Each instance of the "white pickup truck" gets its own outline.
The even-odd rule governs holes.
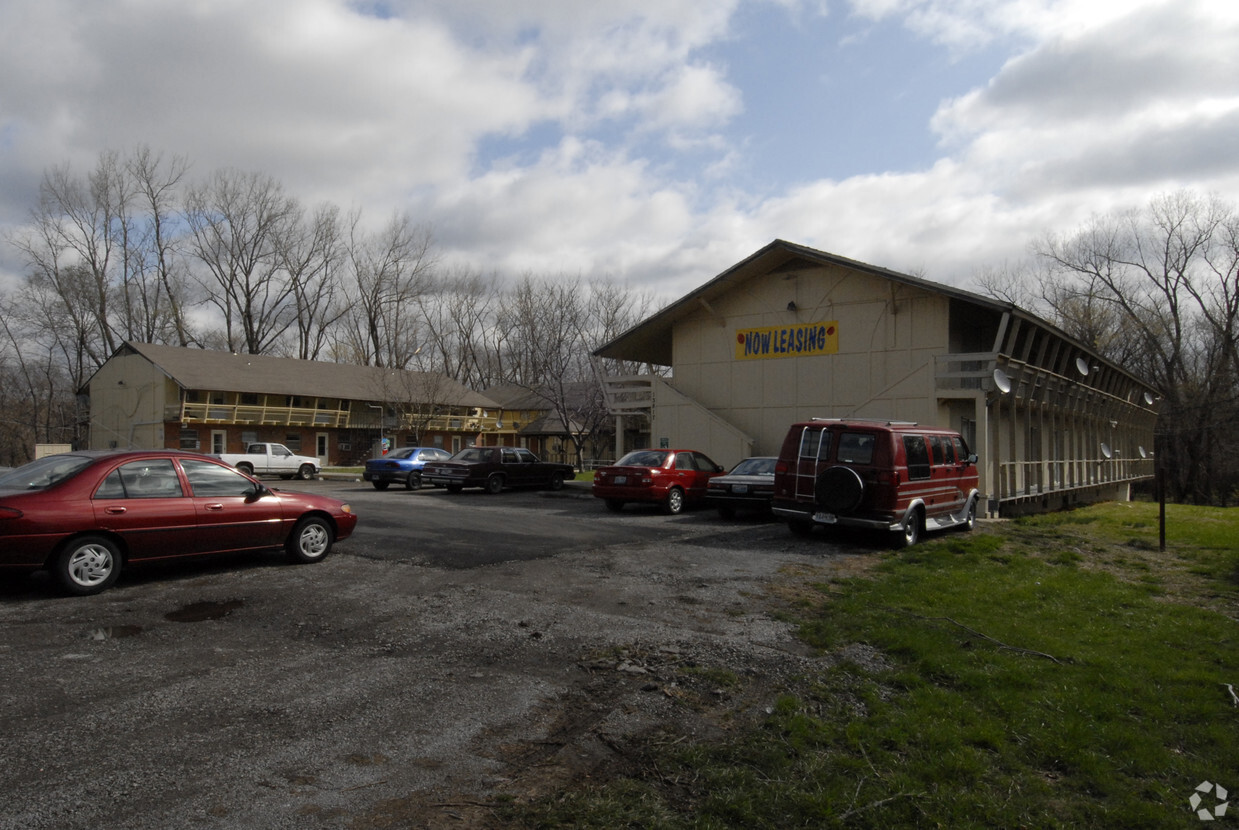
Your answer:
[[[250,475],[278,475],[286,480],[295,477],[304,480],[314,479],[318,472],[318,459],[295,454],[281,443],[250,443],[244,454],[228,453],[218,454],[218,458]]]

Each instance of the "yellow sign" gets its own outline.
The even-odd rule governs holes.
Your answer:
[[[785,326],[737,330],[735,359],[766,359],[833,354],[838,352],[838,321],[823,322]]]

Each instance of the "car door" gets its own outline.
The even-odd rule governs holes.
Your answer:
[[[130,561],[136,561],[190,555],[198,552],[197,518],[193,502],[187,495],[172,460],[168,458],[147,458],[122,464],[106,476],[92,497],[92,507],[98,527],[114,532],[124,540]]]
[[[209,461],[193,459],[181,459],[181,465],[191,490],[193,506],[197,517],[200,552],[212,553],[272,547],[281,543],[286,535],[285,518],[279,498],[238,471]]]

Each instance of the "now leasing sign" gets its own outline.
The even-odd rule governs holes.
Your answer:
[[[766,359],[833,354],[838,352],[838,321],[736,330],[736,359]]]

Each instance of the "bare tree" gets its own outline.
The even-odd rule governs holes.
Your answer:
[[[271,176],[222,169],[191,190],[188,198],[187,219],[192,232],[191,252],[205,272],[199,280],[209,302],[222,314],[227,349],[257,354],[273,352],[295,320],[296,309],[293,283],[285,269],[280,252],[288,247],[284,239],[301,216],[298,204]]]
[[[179,254],[181,235],[176,229],[180,224],[178,209],[182,196],[179,189],[189,168],[188,160],[176,156],[168,162],[145,146],[139,146],[127,162],[126,169],[133,188],[132,212],[129,199],[123,204],[126,238],[132,237],[132,243],[124,246],[126,260],[133,263],[125,272],[132,273],[139,290],[126,293],[126,306],[138,310],[130,315],[133,322],[125,338],[187,346],[194,340],[185,315],[188,287],[185,265]]]
[[[353,300],[347,337],[358,363],[369,365],[403,368],[409,366],[422,346],[419,329],[420,315],[419,300],[430,284],[436,262],[432,236],[427,229],[415,226],[407,215],[393,215],[387,225],[378,233],[368,233],[361,228],[361,217],[359,213],[353,217],[348,248],[352,281],[349,292]]]
[[[1163,438],[1160,462],[1170,472],[1176,498],[1221,503],[1232,497],[1237,479],[1222,473],[1234,470],[1237,411],[1236,331],[1239,326],[1239,236],[1234,208],[1216,197],[1180,191],[1155,198],[1144,211],[1130,211],[1094,220],[1071,237],[1047,236],[1035,248],[1054,273],[1056,289],[1047,299],[1066,329],[1095,338],[1089,343],[1134,372],[1152,380],[1164,393],[1159,428]]]
[[[498,279],[492,276],[488,278],[468,269],[448,273],[433,281],[431,288],[422,296],[420,304],[421,318],[426,330],[428,344],[417,356],[417,365],[422,368],[434,367],[460,383],[480,389],[502,380],[499,354],[505,334],[495,325],[502,297]]]
[[[338,207],[324,203],[317,209],[307,222],[303,221],[292,224],[276,245],[284,270],[289,278],[296,310],[296,342],[293,356],[310,360],[320,359],[334,338],[335,330],[348,312],[348,303],[344,298],[341,274],[346,258]]]

